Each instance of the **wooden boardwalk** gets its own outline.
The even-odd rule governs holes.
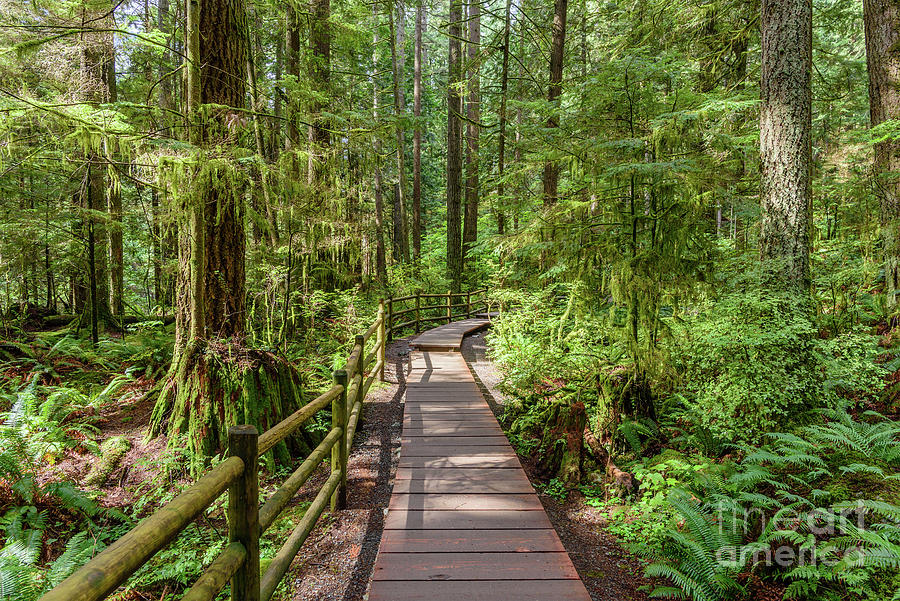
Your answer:
[[[485,328],[490,325],[490,320],[483,318],[472,318],[455,322],[429,330],[423,333],[409,344],[412,349],[424,351],[459,351],[463,337],[468,334]]]
[[[368,599],[374,601],[590,601],[588,595],[517,458],[459,352],[413,352],[407,384],[400,460]],[[422,335],[428,345],[459,348],[460,332],[473,324],[460,328],[440,327]]]

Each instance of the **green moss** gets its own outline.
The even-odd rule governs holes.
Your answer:
[[[124,456],[131,449],[131,443],[127,438],[120,436],[107,439],[100,445],[100,458],[99,462],[95,463],[85,479],[85,483],[90,486],[103,486],[111,474],[119,465]]]

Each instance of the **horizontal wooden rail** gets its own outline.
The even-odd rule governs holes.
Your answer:
[[[332,511],[343,508],[346,502],[347,458],[362,411],[364,399],[375,379],[384,380],[388,314],[382,301],[376,319],[362,335],[356,336],[345,369],[335,372],[335,383],[330,388],[261,435],[251,426],[229,427],[229,456],[172,501],[158,510],[42,597],[40,601],[98,601],[108,596],[206,510],[228,489],[228,544],[187,592],[184,598],[189,601],[211,601],[231,581],[233,601],[268,600],[331,499]],[[264,504],[259,506],[258,458],[291,435],[318,412],[331,404],[332,426],[322,441]],[[260,578],[259,535],[270,527],[330,452],[331,456],[331,474],[298,524],[269,566]],[[372,351],[366,352],[367,343],[374,337]]]
[[[481,311],[488,313],[490,307],[486,286],[478,289],[463,292],[429,293],[421,293],[399,297],[391,297],[385,302],[386,312],[384,323],[387,341],[391,341],[396,333],[410,329],[415,333],[421,332],[423,323],[449,323],[456,319],[466,319]],[[441,311],[442,315],[427,315],[431,311]],[[415,301],[413,306],[403,306],[410,301]],[[441,299],[440,304],[436,304],[437,299]],[[409,315],[414,315],[416,319],[411,319]]]
[[[242,460],[236,457],[229,457],[201,478],[196,483],[115,542],[41,598],[42,601],[96,601],[109,595],[154,555],[168,544],[186,527],[214,502],[245,469]]]

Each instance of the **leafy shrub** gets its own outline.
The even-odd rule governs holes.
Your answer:
[[[688,410],[698,425],[709,430],[711,436],[731,440],[758,440],[761,434],[784,424],[808,408],[822,406],[826,397],[821,383],[825,369],[816,351],[815,336],[817,332],[806,303],[792,296],[759,290],[752,290],[726,296],[714,304],[709,311],[684,325],[685,343],[680,350],[680,360],[685,368],[685,379],[692,395],[687,398]]]

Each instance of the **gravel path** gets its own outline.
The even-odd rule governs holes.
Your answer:
[[[407,367],[408,347],[404,339],[393,343],[387,350],[386,382],[376,391],[376,382],[365,401],[363,418],[356,434],[348,465],[348,508],[334,515],[326,514],[303,546],[275,597],[297,601],[362,601],[366,593],[380,542],[385,515],[390,497],[399,454],[402,413],[401,401],[405,392],[405,376]],[[327,466],[323,466],[298,495],[298,501],[310,501],[328,476]]]

